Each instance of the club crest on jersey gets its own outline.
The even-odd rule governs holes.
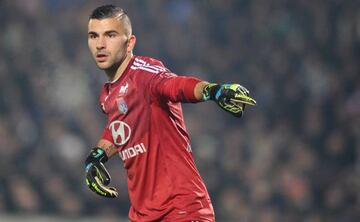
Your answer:
[[[124,99],[125,94],[128,92],[129,85],[127,81],[124,85],[120,86],[119,93],[117,96],[116,101],[118,109],[121,114],[126,114],[128,111],[128,107]]]
[[[123,97],[119,97],[121,98],[117,98],[116,100],[119,111],[122,114],[126,114],[128,111],[128,107]]]

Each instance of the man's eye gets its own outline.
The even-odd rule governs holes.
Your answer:
[[[96,37],[96,35],[89,35],[90,40],[91,39],[95,39]]]
[[[110,34],[108,35],[111,39],[112,38],[116,37],[116,34]]]

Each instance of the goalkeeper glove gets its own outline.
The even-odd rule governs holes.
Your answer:
[[[255,105],[256,101],[250,97],[249,91],[244,87],[239,84],[225,84],[221,85],[213,83],[210,83],[205,86],[203,90],[203,100],[205,101],[210,100],[214,100],[221,108],[237,117],[241,117],[243,114],[246,105]]]
[[[118,196],[117,190],[113,187],[106,187],[110,184],[111,179],[110,175],[104,165],[104,164],[108,159],[104,150],[98,147],[94,147],[91,151],[85,162],[86,179],[86,183],[89,188],[95,193],[104,197],[108,197],[113,198]]]

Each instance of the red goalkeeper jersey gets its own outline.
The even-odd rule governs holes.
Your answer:
[[[128,188],[131,205],[129,215],[130,221],[214,221],[214,213],[207,190],[194,163],[189,138],[184,121],[180,102],[198,102],[194,95],[194,87],[201,80],[191,77],[185,77],[177,76],[164,67],[160,61],[148,57],[134,56],[129,63],[126,69],[118,80],[104,84],[100,97],[100,105],[108,119],[102,138],[111,141],[118,149],[119,155],[127,172],[127,178]]]

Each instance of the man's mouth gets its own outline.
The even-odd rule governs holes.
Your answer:
[[[100,62],[103,62],[107,59],[108,55],[109,54],[103,53],[97,53],[96,56],[96,60]]]

